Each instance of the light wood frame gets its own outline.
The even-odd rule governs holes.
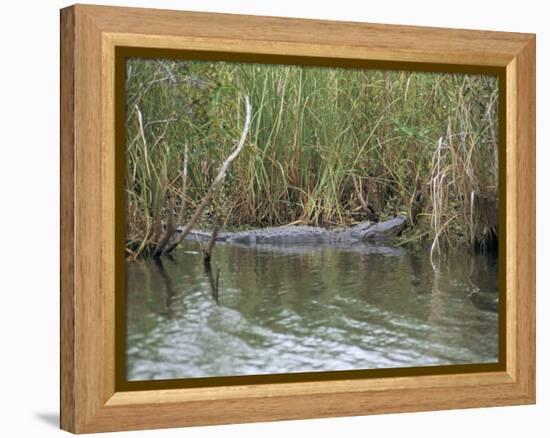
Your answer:
[[[61,428],[76,433],[322,417],[535,403],[535,35],[525,34],[366,24],[234,15],[77,5],[61,10]],[[501,68],[504,73],[506,126],[502,130],[506,140],[504,182],[506,199],[505,244],[506,335],[505,366],[503,371],[322,381],[135,391],[115,391],[115,324],[115,181],[114,76],[115,48],[121,46],[355,59],[447,65],[465,65]]]

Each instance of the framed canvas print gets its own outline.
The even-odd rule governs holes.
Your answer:
[[[61,428],[75,433],[520,404],[535,402],[535,36],[526,34],[77,5],[61,10]]]

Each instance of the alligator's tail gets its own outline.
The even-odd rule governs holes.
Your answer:
[[[191,230],[186,236],[186,240],[198,241],[203,242],[208,242],[212,236],[212,232],[208,231],[195,230]],[[226,241],[228,237],[227,233],[218,233],[216,237],[216,241]],[[176,230],[176,236],[183,231],[183,227],[179,226]]]

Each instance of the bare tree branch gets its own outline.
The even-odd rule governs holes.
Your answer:
[[[204,251],[204,262],[205,264],[209,264],[211,259],[212,253],[214,247],[218,232],[218,227],[219,226],[215,225],[212,234],[205,250]]]
[[[359,183],[355,174],[352,175],[352,176],[355,192],[361,206],[365,212],[365,213],[369,213],[368,205],[364,198],[362,194],[361,187]]]
[[[367,219],[373,221],[378,222],[378,215],[375,210],[373,206],[366,201],[363,196],[361,186],[357,178],[353,173],[352,178],[356,194],[360,204],[367,216]]]
[[[182,223],[186,205],[187,188],[188,172],[188,146],[186,142],[184,152],[184,160],[182,176],[182,193],[181,198],[180,211],[178,217],[178,223]]]
[[[157,257],[162,254],[164,249],[172,236],[176,231],[176,227],[174,219],[174,203],[173,198],[169,204],[169,209],[168,218],[165,231],[162,237],[155,247],[154,256]]]
[[[249,97],[245,95],[246,113],[246,118],[240,140],[236,148],[225,161],[222,165],[218,173],[204,198],[182,231],[174,241],[166,247],[164,251],[165,255],[171,253],[185,238],[202,214],[204,210],[211,201],[215,193],[223,181],[228,170],[231,164],[237,157],[243,148],[250,126],[252,109],[250,103]]]
[[[135,106],[136,113],[137,112],[139,128],[140,135],[142,139],[143,145],[144,159],[146,166],[147,174],[150,179],[151,177],[151,172],[149,164],[148,149],[148,147],[144,131],[142,114],[137,104]]]

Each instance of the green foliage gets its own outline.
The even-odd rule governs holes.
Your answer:
[[[317,225],[342,225],[366,219],[352,181],[352,174],[359,178],[366,200],[381,209],[382,217],[409,210],[414,194],[422,190],[428,199],[416,226],[405,239],[433,238],[436,234],[450,242],[468,241],[472,234],[468,211],[471,192],[496,192],[498,171],[497,163],[498,135],[498,80],[493,76],[324,68],[236,63],[131,59],[127,64],[126,100],[127,104],[127,186],[128,236],[130,240],[147,240],[153,231],[155,219],[165,217],[169,199],[175,199],[177,209],[182,201],[182,176],[185,145],[189,152],[186,215],[190,215],[205,194],[221,164],[234,148],[244,123],[244,95],[250,95],[253,111],[252,126],[243,152],[233,164],[214,206],[227,227],[265,226],[299,222]],[[443,145],[437,162],[442,178],[435,178],[447,200],[438,211],[441,230],[434,229],[430,196],[433,191],[435,162],[438,145]],[[137,110],[142,113],[145,143],[140,134]]]

